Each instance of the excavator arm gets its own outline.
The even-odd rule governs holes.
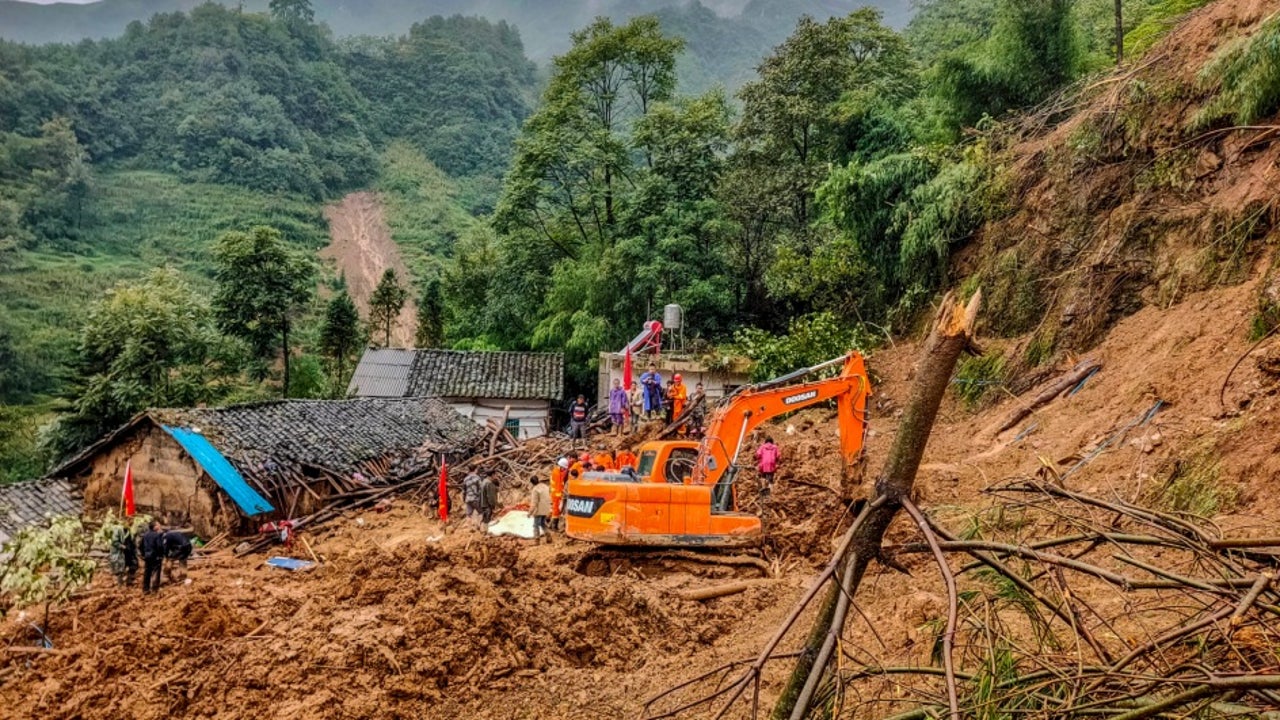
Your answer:
[[[853,352],[841,358],[795,372],[770,382],[745,388],[732,396],[717,408],[709,421],[691,481],[696,484],[716,486],[714,504],[717,511],[729,510],[732,498],[729,491],[740,464],[740,454],[747,436],[761,424],[780,415],[832,400],[836,401],[842,459],[847,467],[857,462],[863,450],[867,425],[867,402],[870,395],[870,385],[862,355]],[[796,384],[791,381],[837,364],[842,366],[841,374],[831,378]]]
[[[844,357],[761,384],[744,387],[721,403],[712,413],[703,441],[698,445],[686,441],[650,442],[641,448],[640,474],[590,473],[569,482],[566,504],[566,531],[572,538],[605,545],[665,547],[747,547],[758,544],[763,532],[760,517],[736,510],[734,482],[746,436],[766,420],[833,399],[837,402],[842,456],[848,465],[857,461],[862,452],[870,387],[863,358],[855,352]],[[842,367],[838,377],[800,383],[803,377],[836,365]]]

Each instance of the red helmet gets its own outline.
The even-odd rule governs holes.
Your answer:
[[[673,379],[676,381],[682,381],[682,375],[678,373],[673,375]]]

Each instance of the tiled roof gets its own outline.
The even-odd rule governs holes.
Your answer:
[[[564,357],[557,353],[502,352],[434,350],[369,349],[361,360],[349,387],[349,393],[364,397],[427,397],[562,400],[564,385]]]
[[[82,499],[70,481],[55,479],[42,479],[0,486],[0,542],[4,542],[19,531],[27,527],[39,524],[56,515],[80,515],[82,511]]]
[[[307,464],[348,475],[367,460],[389,459],[393,470],[407,470],[424,451],[467,448],[481,441],[484,432],[477,425],[437,399],[421,398],[359,398],[333,401],[281,401],[214,409],[165,410],[151,411],[152,417],[165,424],[196,430],[204,436],[245,475],[258,475],[267,464]]]

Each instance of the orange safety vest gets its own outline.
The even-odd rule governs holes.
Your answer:
[[[595,456],[593,462],[607,471],[611,471],[616,470],[615,462],[613,456],[609,453],[605,452]]]
[[[551,513],[551,517],[559,517],[561,504],[560,500],[564,493],[565,487],[565,480],[563,470],[557,465],[552,468],[550,479]]]
[[[677,418],[682,414],[688,398],[688,389],[683,383],[671,385],[669,391],[673,410],[672,419]]]
[[[637,464],[637,459],[634,453],[627,450],[618,451],[616,458],[617,469],[621,470],[622,468],[630,466],[634,469]]]

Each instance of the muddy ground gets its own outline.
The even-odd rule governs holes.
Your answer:
[[[783,445],[785,465],[775,503],[764,511],[772,537],[764,552],[777,574],[739,595],[703,602],[680,600],[676,591],[760,576],[757,570],[643,559],[584,564],[585,546],[562,539],[550,546],[481,537],[454,524],[444,527],[423,508],[401,501],[390,512],[352,515],[307,535],[324,562],[313,571],[294,574],[265,567],[261,556],[237,560],[224,550],[192,565],[190,585],[167,587],[157,599],[113,587],[103,575],[88,594],[55,614],[52,627],[57,653],[5,657],[0,716],[19,718],[364,718],[483,718],[636,717],[649,696],[714,666],[755,654],[817,571],[847,513],[836,497],[835,423],[827,411],[808,411],[769,429]],[[1120,323],[1095,353],[1104,368],[1073,395],[1046,407],[999,438],[988,430],[1022,399],[1006,397],[975,413],[948,397],[919,479],[918,501],[947,527],[960,531],[992,505],[984,490],[1007,479],[1032,475],[1047,462],[1066,469],[1089,457],[1066,481],[1072,488],[1129,499],[1150,498],[1167,479],[1172,464],[1210,448],[1222,452],[1217,480],[1235,493],[1217,521],[1237,534],[1263,534],[1279,514],[1275,377],[1254,363],[1243,363],[1227,389],[1228,407],[1218,407],[1216,391],[1231,364],[1248,346],[1244,339],[1254,282],[1192,297],[1167,310],[1149,308]],[[859,598],[865,621],[852,624],[847,637],[850,657],[873,657],[879,662],[928,664],[943,592],[925,557],[907,559],[913,577],[877,567]],[[911,376],[917,345],[908,342],[876,354],[870,364],[878,382],[868,457],[872,472],[885,455]],[[12,616],[3,627],[4,644],[28,643],[25,621]],[[766,702],[776,694],[785,663],[779,663],[762,690]],[[1092,600],[1103,605],[1124,600],[1109,588],[1092,588]],[[891,543],[919,539],[902,521],[890,533]],[[1159,401],[1161,408],[1146,424],[1130,426]],[[742,493],[753,508],[750,478]]]

